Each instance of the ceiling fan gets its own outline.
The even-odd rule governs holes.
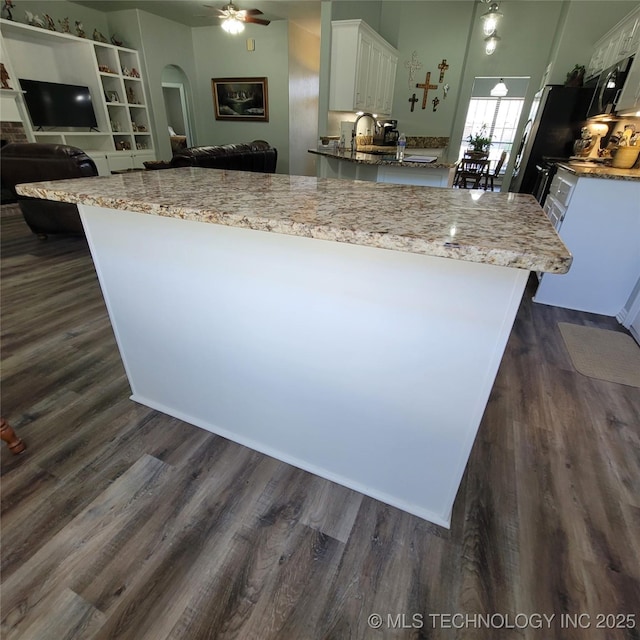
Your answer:
[[[244,30],[244,23],[252,23],[266,26],[270,24],[270,21],[266,19],[255,17],[264,13],[257,9],[238,9],[231,1],[221,9],[216,8],[209,5],[203,5],[206,7],[214,10],[219,14],[218,17],[223,21],[221,26],[230,33],[239,33]]]

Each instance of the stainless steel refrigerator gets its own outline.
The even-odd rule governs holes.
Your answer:
[[[573,153],[573,145],[575,140],[580,137],[580,130],[586,123],[586,116],[594,91],[594,87],[568,87],[561,85],[547,85],[535,95],[521,141],[518,146],[510,188],[511,192],[535,193],[540,179],[539,172],[544,158],[555,159],[568,159]]]

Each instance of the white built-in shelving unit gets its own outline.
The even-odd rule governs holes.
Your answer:
[[[138,52],[132,49],[0,19],[3,61],[9,73],[17,105],[28,139],[34,142],[48,142],[72,145],[82,149],[95,160],[100,174],[108,174],[112,171],[142,167],[143,162],[156,159],[151,129],[146,92],[142,76]],[[70,127],[45,131],[33,128],[21,91],[19,78],[88,86],[90,90],[97,122],[97,131]]]

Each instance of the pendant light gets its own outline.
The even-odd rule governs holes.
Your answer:
[[[485,36],[490,36],[496,33],[499,21],[504,16],[498,9],[498,4],[494,1],[490,6],[489,11],[482,15],[481,18],[483,25],[483,32]]]
[[[495,32],[494,34],[484,39],[485,43],[485,51],[486,55],[491,55],[496,51],[497,45],[500,39]]]
[[[492,97],[496,97],[501,98],[506,97],[508,93],[508,89],[502,77],[499,82],[491,89],[490,94]]]

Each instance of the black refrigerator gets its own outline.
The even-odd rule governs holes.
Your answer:
[[[580,137],[581,129],[586,123],[586,116],[594,91],[594,87],[568,87],[561,85],[547,85],[535,95],[521,141],[518,146],[511,183],[509,191],[535,194],[539,187],[539,172],[544,158],[553,159],[568,159],[573,153],[573,142]]]

